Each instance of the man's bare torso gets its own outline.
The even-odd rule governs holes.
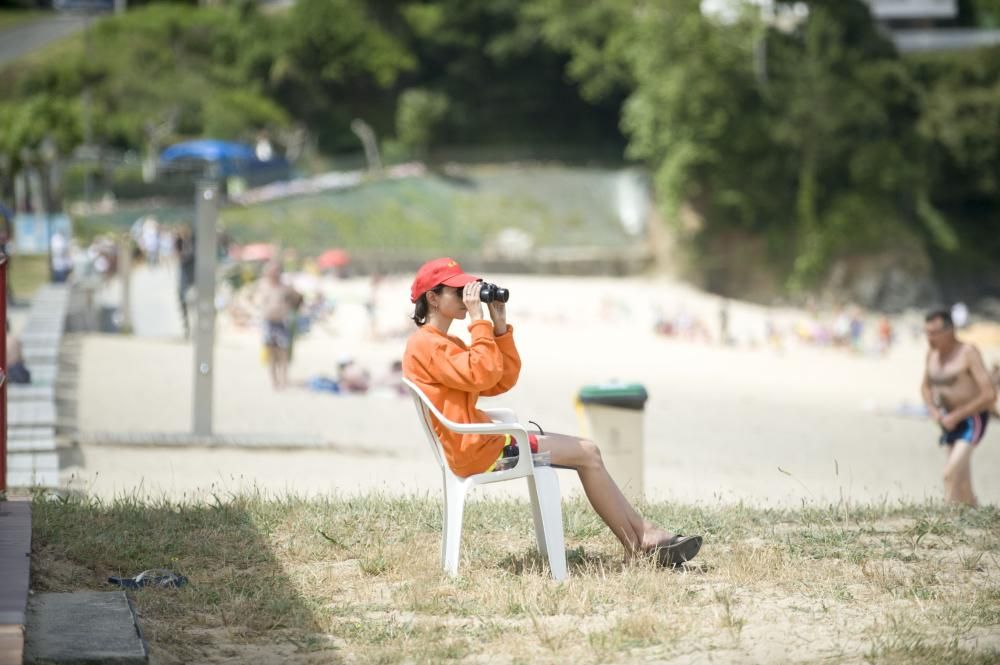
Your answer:
[[[262,315],[265,320],[275,322],[285,322],[290,315],[291,309],[288,301],[290,288],[280,283],[273,283],[266,279],[261,279],[257,286],[256,301],[261,310]]]
[[[949,355],[943,358],[938,350],[930,350],[927,361],[927,374],[935,404],[947,410],[952,410],[978,397],[979,387],[970,370],[968,357],[972,349],[968,344],[959,343]]]

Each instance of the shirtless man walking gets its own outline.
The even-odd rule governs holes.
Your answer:
[[[961,342],[956,336],[950,311],[943,309],[930,312],[925,318],[925,331],[929,345],[922,388],[922,396],[931,416],[943,429],[939,444],[947,446],[947,460],[944,471],[945,494],[948,501],[962,503],[975,507],[977,500],[972,490],[971,467],[971,454],[984,434],[991,409],[996,399],[996,394],[979,351],[974,345]]]
[[[273,387],[278,391],[288,386],[289,351],[291,343],[291,334],[288,323],[293,311],[293,307],[297,294],[291,287],[284,284],[281,279],[281,265],[273,261],[265,266],[262,277],[258,282],[252,300],[259,309],[263,320],[263,343],[267,350]]]

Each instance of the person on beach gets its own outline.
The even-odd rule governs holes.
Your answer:
[[[193,227],[184,224],[174,236],[174,250],[177,257],[179,267],[178,274],[178,295],[184,330],[186,338],[190,337],[190,320],[188,304],[189,291],[194,287],[196,276],[196,263],[195,240]]]
[[[275,262],[265,265],[262,278],[258,281],[253,298],[254,304],[259,308],[263,322],[263,343],[266,349],[273,387],[278,391],[288,386],[289,349],[291,342],[291,335],[289,327],[289,319],[293,312],[293,306],[299,294],[281,281],[281,266]]]
[[[944,470],[945,495],[948,501],[977,506],[977,500],[972,488],[971,467],[971,455],[984,434],[996,397],[996,392],[978,349],[974,345],[962,342],[957,338],[951,312],[945,308],[929,312],[925,318],[925,331],[929,345],[921,391],[930,416],[941,428],[940,444],[947,447],[947,460]]]
[[[489,423],[489,417],[475,407],[479,396],[495,396],[509,391],[518,379],[521,363],[514,339],[512,326],[507,323],[506,303],[495,300],[487,304],[490,319],[484,317],[480,280],[463,272],[459,264],[448,257],[426,262],[418,271],[411,287],[411,302],[416,304],[413,319],[418,328],[408,339],[403,359],[403,374],[418,386],[446,417],[459,423]],[[698,553],[702,543],[702,537],[672,534],[644,519],[626,499],[605,468],[598,446],[592,441],[568,435],[541,432],[529,435],[532,452],[550,452],[552,465],[574,468],[578,473],[587,496],[594,509],[624,546],[628,559],[644,553],[653,556],[661,566],[675,566],[691,559]],[[434,425],[450,467],[458,476],[467,476],[492,470],[511,443],[508,435],[462,435]],[[467,318],[471,340],[470,346],[448,333],[451,323]]]
[[[7,353],[6,357],[7,365],[7,379],[12,384],[31,384],[31,374],[24,361],[23,348],[20,340],[16,335],[7,334]]]

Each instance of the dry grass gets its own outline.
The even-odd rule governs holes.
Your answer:
[[[961,511],[938,505],[838,507],[777,511],[735,506],[703,507],[657,504],[643,507],[656,522],[705,537],[703,553],[686,570],[665,571],[646,561],[623,563],[621,550],[584,502],[565,503],[566,536],[571,578],[564,584],[552,583],[531,541],[530,510],[521,502],[477,501],[467,511],[460,577],[452,580],[439,573],[440,505],[434,497],[391,498],[378,495],[318,501],[241,494],[203,505],[124,498],[106,505],[86,498],[37,497],[34,509],[33,589],[38,590],[106,589],[105,577],[165,566],[189,576],[192,584],[180,590],[144,590],[133,595],[156,663],[438,663],[451,661],[513,663],[753,662],[987,663],[1000,661],[1000,510]]]

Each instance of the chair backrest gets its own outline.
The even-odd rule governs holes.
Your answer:
[[[434,430],[433,423],[431,419],[432,415],[440,419],[445,418],[430,401],[428,397],[410,380],[403,378],[402,383],[409,390],[419,417],[421,424],[438,464],[444,469],[450,471],[442,446]]]
[[[523,450],[529,450],[527,433],[523,426],[515,422],[502,422],[470,424],[456,423],[447,419],[415,384],[404,377],[401,381],[411,393],[422,425],[436,459],[447,476],[456,477],[449,465],[442,445],[434,429],[433,416],[443,427],[456,432],[507,435],[513,437],[516,444]],[[521,456],[513,468],[484,474],[474,474],[477,484],[499,482],[532,474],[534,465],[531,454]]]

